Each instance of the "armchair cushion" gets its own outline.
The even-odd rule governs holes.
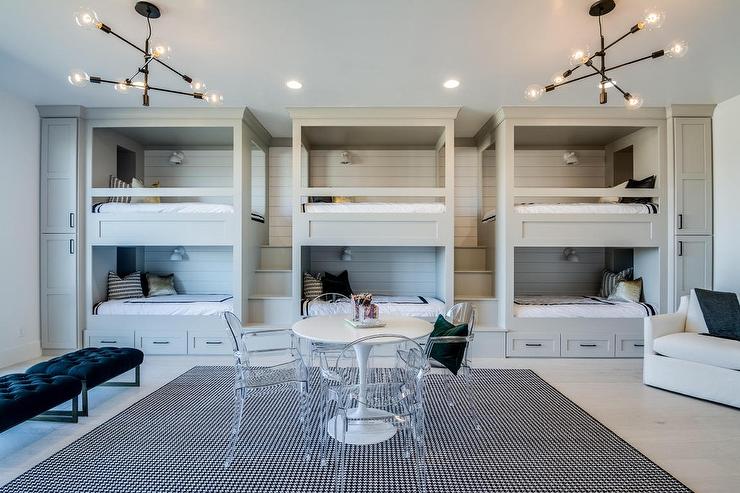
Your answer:
[[[448,321],[441,315],[439,315],[434,325],[434,327],[427,344],[431,344],[429,351],[429,356],[456,375],[463,361],[467,344],[458,342],[450,343],[446,342],[434,343],[434,337],[455,336],[468,336],[468,323],[455,325]]]
[[[695,289],[695,293],[705,321],[708,329],[708,335],[740,341],[740,304],[737,297],[734,293],[713,291],[701,289]]]
[[[659,337],[653,341],[653,350],[660,355],[681,360],[689,361],[734,370],[740,370],[740,341],[729,340],[711,337],[706,337],[701,334],[688,332],[680,332]]]

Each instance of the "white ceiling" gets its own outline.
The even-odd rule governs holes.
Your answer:
[[[597,22],[585,13],[592,0],[206,0],[156,0],[164,15],[154,22],[154,35],[169,40],[175,50],[171,63],[185,73],[204,78],[211,88],[223,90],[227,106],[248,106],[275,138],[291,135],[287,106],[365,106],[462,105],[456,135],[471,137],[499,106],[528,104],[523,97],[523,88],[534,82],[546,84],[553,73],[566,67],[569,52],[579,45],[597,43]],[[95,9],[102,20],[123,35],[142,44],[146,31],[145,20],[133,11],[134,0],[25,0],[5,5],[0,33],[0,84],[37,104],[78,104],[88,106],[138,106],[138,95],[118,95],[107,85],[74,88],[65,81],[69,68],[83,68],[91,74],[116,79],[131,75],[140,61],[136,51],[102,32],[79,29],[72,18],[81,1]],[[614,49],[610,59],[615,63],[646,55],[678,37],[689,41],[689,53],[679,61],[665,58],[614,71],[614,78],[628,90],[643,94],[646,106],[662,106],[674,103],[717,103],[740,93],[740,35],[736,0],[618,0],[618,8],[603,19],[608,42],[627,30],[649,5],[657,5],[669,14],[662,30],[636,33]],[[545,95],[537,105],[594,105],[597,95],[593,78]],[[184,106],[204,104],[184,97],[153,94],[153,106]],[[154,67],[152,82],[167,87],[188,89],[182,81]],[[302,80],[305,88],[293,92],[283,85],[290,79]],[[462,85],[456,90],[443,89],[442,81],[457,77]],[[609,104],[622,105],[616,93]]]

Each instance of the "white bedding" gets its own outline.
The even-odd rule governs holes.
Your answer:
[[[640,203],[608,203],[590,202],[588,203],[538,203],[518,204],[514,206],[514,212],[521,214],[655,214],[659,211],[657,204],[651,203],[644,204]],[[482,222],[487,222],[495,220],[497,210],[493,209],[487,212],[483,217]]]
[[[445,204],[441,203],[393,203],[373,202],[361,203],[350,202],[348,203],[307,203],[303,205],[304,211],[308,213],[432,213],[437,214],[445,212]]]
[[[199,202],[146,203],[125,203],[108,202],[93,205],[93,213],[233,213],[234,209],[232,205],[226,204],[218,204]]]
[[[184,295],[173,295],[104,301],[95,306],[94,313],[98,315],[155,315],[218,316],[227,311],[233,311],[233,297],[229,295]]]
[[[608,300],[594,296],[590,297],[580,296],[529,296],[525,297],[516,297],[514,301],[513,316],[523,318],[641,318],[656,314],[655,308],[646,303],[640,303]]]
[[[373,295],[373,302],[378,304],[381,319],[386,315],[409,316],[423,318],[435,318],[440,314],[445,313],[445,304],[441,301],[435,298],[428,297],[408,296],[403,297],[395,296],[381,296]],[[311,302],[309,316],[335,315],[344,313],[351,315],[352,311],[351,302]],[[308,309],[304,308],[304,314]]]

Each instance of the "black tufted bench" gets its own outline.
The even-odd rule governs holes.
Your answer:
[[[88,390],[100,385],[119,386],[140,386],[140,365],[143,361],[143,352],[133,348],[104,347],[98,348],[91,347],[72,352],[35,365],[26,370],[26,374],[65,375],[79,379],[82,384],[82,409],[79,415],[88,416]],[[113,378],[133,369],[135,370],[135,382],[107,382]]]
[[[0,375],[0,432],[4,431],[29,419],[39,419],[59,421],[77,422],[78,413],[77,406],[77,397],[82,389],[82,383],[79,379],[68,376],[57,376],[41,374],[21,374]],[[55,407],[69,400],[72,400],[72,411],[50,411]]]

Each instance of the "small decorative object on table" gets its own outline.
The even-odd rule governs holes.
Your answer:
[[[347,320],[354,326],[364,328],[381,327],[385,325],[384,323],[379,320],[379,309],[378,305],[372,303],[372,294],[368,293],[360,293],[362,294],[352,295],[353,312],[353,316],[352,320]]]

